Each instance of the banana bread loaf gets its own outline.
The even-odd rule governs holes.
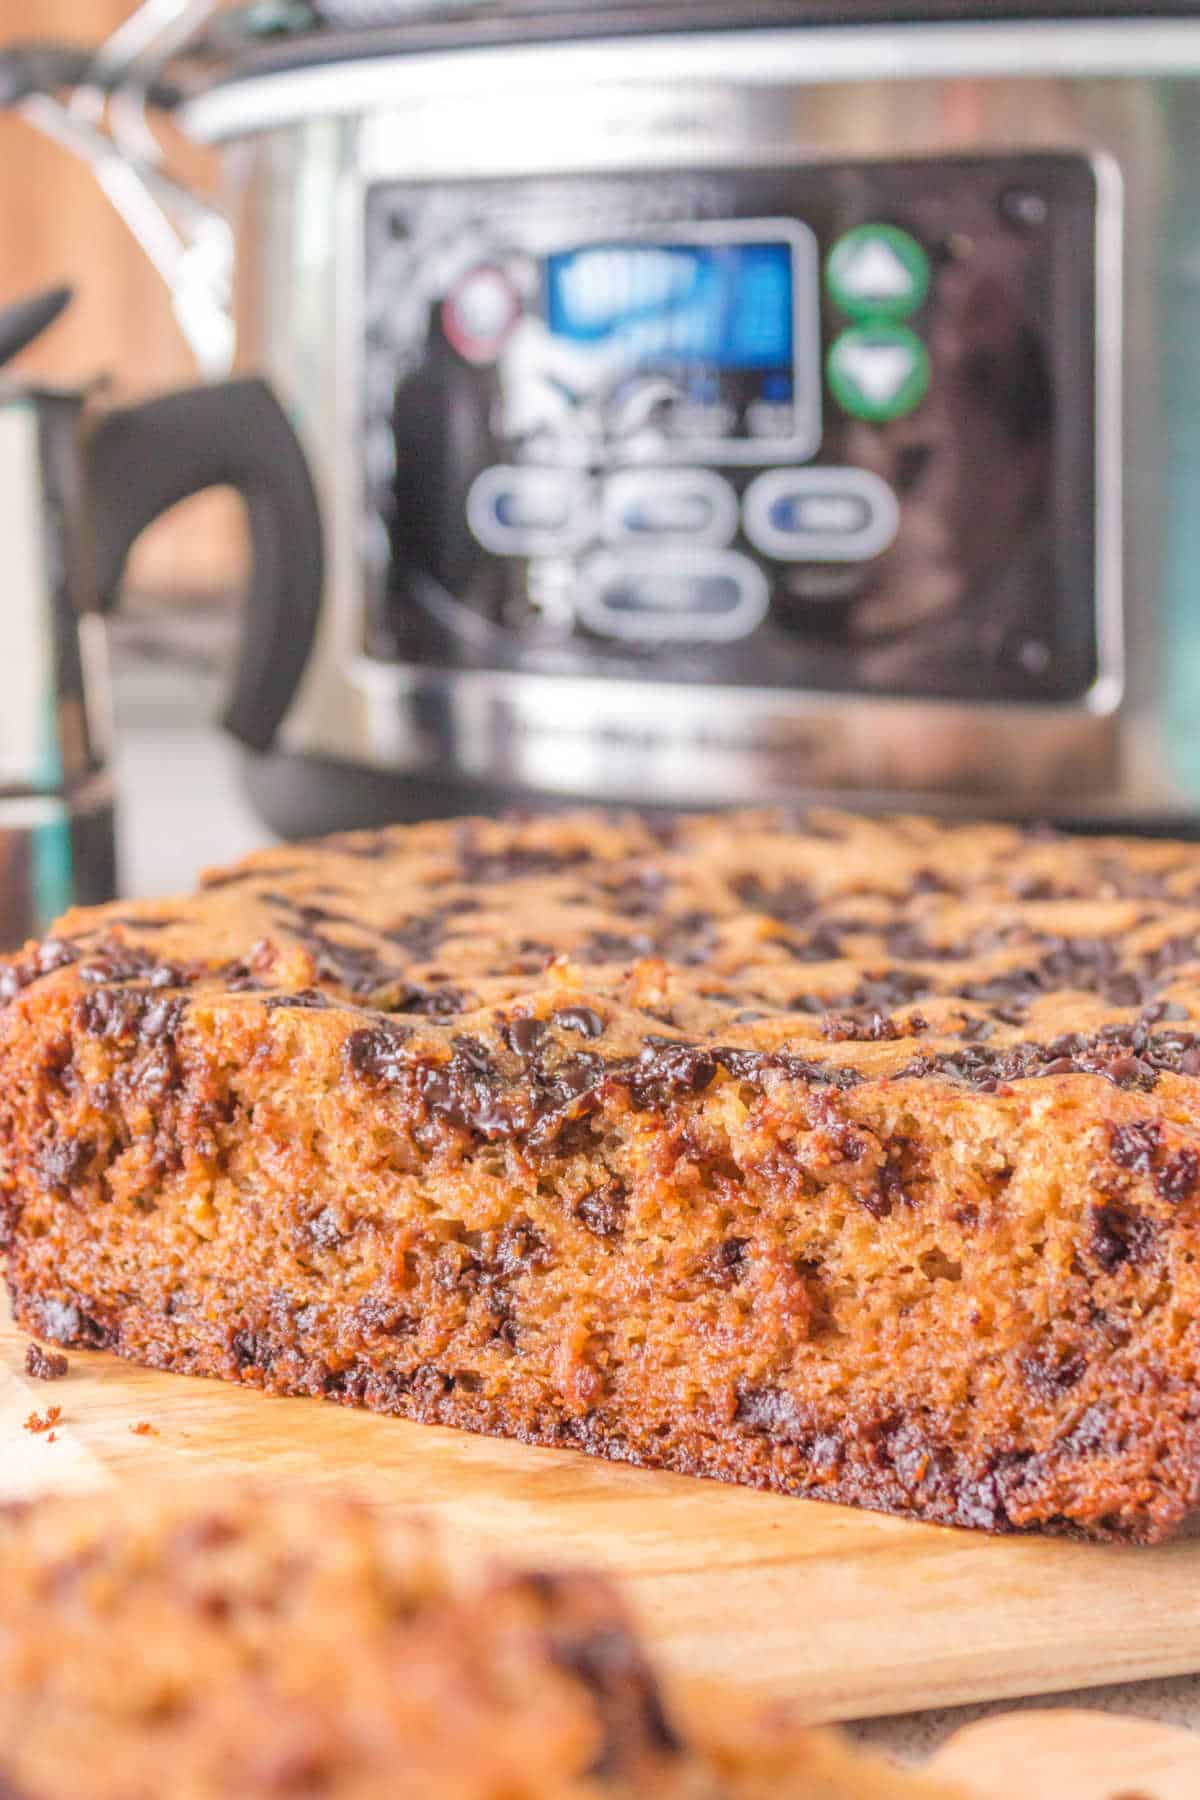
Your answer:
[[[528,1571],[450,1576],[434,1544],[418,1527],[391,1522],[352,1500],[201,1488],[158,1488],[124,1498],[116,1512],[105,1495],[0,1509],[0,1791],[6,1800],[391,1800],[769,1800],[952,1800],[951,1791],[854,1756],[835,1741],[721,1696],[705,1697],[703,1727],[682,1707],[669,1708],[614,1590],[597,1576]]]
[[[1200,849],[1173,843],[1063,838],[1001,826],[738,814],[651,824],[599,816],[421,825],[266,851],[209,878],[195,898],[76,911],[0,971],[0,1228],[17,1318],[37,1335],[142,1361],[651,1465],[989,1529],[1057,1528],[1144,1542],[1165,1536],[1195,1507],[1200,1479],[1200,961]]]

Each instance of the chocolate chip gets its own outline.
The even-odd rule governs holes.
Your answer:
[[[1109,1129],[1110,1156],[1117,1165],[1134,1174],[1145,1175],[1151,1171],[1160,1145],[1161,1126],[1152,1118],[1121,1126],[1110,1124]]]
[[[593,852],[585,846],[575,846],[559,850],[514,844],[487,852],[480,847],[478,831],[468,826],[458,831],[456,846],[462,880],[471,885],[488,885],[528,878],[535,875],[554,875],[593,861]]]
[[[83,995],[77,1004],[76,1014],[81,1032],[103,1040],[131,1039],[152,1042],[175,1035],[186,1010],[184,1001],[152,995],[144,990],[117,986],[102,988]]]
[[[389,1025],[357,1030],[350,1035],[343,1046],[343,1060],[347,1072],[356,1077],[385,1082],[395,1082],[408,1065],[401,1048],[411,1035],[409,1028]]]
[[[1063,1393],[1078,1385],[1088,1366],[1086,1353],[1079,1349],[1067,1351],[1051,1344],[1021,1360],[1020,1366],[1026,1386],[1039,1399],[1050,1402],[1056,1401]]]
[[[591,1007],[577,1005],[559,1009],[554,1015],[555,1021],[562,1029],[578,1032],[587,1038],[596,1038],[603,1034],[605,1028],[604,1021],[600,1014]]]
[[[600,1238],[609,1239],[619,1237],[623,1231],[628,1208],[628,1199],[624,1183],[617,1177],[584,1195],[574,1206],[574,1215],[585,1228]]]
[[[757,874],[745,873],[732,877],[730,885],[738,900],[749,909],[760,912],[782,923],[801,923],[811,915],[817,905],[811,887],[802,881],[791,879],[772,886],[767,886]]]
[[[88,1166],[91,1158],[92,1146],[78,1138],[54,1137],[38,1146],[32,1160],[40,1184],[47,1192],[60,1194],[68,1192],[72,1184]]]
[[[1093,1204],[1089,1209],[1089,1231],[1088,1246],[1093,1257],[1106,1272],[1111,1273],[1127,1262],[1134,1264],[1143,1261],[1152,1248],[1155,1232],[1153,1221],[1134,1210],[1127,1211],[1109,1204]]]
[[[24,1367],[26,1375],[32,1378],[45,1381],[52,1381],[65,1377],[69,1371],[68,1359],[63,1354],[47,1352],[38,1344],[30,1343],[27,1348]]]
[[[709,1248],[699,1262],[697,1272],[702,1280],[719,1288],[728,1289],[736,1285],[742,1278],[745,1268],[745,1253],[750,1240],[743,1237],[729,1237]]]
[[[514,1053],[522,1057],[529,1057],[536,1049],[546,1033],[546,1022],[532,1016],[521,1016],[508,1021],[503,1030],[504,1038]]]
[[[735,1417],[737,1422],[749,1430],[787,1442],[803,1444],[811,1434],[813,1427],[810,1416],[799,1400],[785,1390],[767,1387],[745,1389],[738,1394]]]
[[[552,1630],[549,1643],[553,1662],[582,1683],[592,1697],[601,1726],[601,1742],[585,1775],[606,1785],[641,1767],[648,1751],[657,1756],[678,1754],[682,1746],[666,1716],[652,1670],[639,1645],[621,1625],[612,1625],[583,1630]]]
[[[542,1269],[551,1265],[553,1257],[548,1244],[528,1219],[519,1219],[511,1222],[501,1231],[489,1271],[503,1281],[528,1272]]]
[[[140,947],[122,945],[110,947],[82,962],[79,969],[81,979],[91,984],[112,983],[139,980],[152,987],[178,987],[188,985],[194,972],[160,958]]]
[[[329,1207],[324,1207],[308,1220],[306,1229],[308,1236],[314,1245],[321,1249],[336,1249],[342,1241],[343,1235],[336,1216]]]
[[[630,1072],[630,1092],[635,1106],[644,1110],[664,1107],[679,1099],[702,1091],[713,1081],[717,1071],[717,1060],[712,1051],[703,1046],[649,1038]]]
[[[624,935],[605,930],[598,930],[591,933],[576,952],[578,959],[592,964],[631,961],[654,954],[656,940],[646,932]]]
[[[1165,1160],[1154,1176],[1154,1188],[1161,1198],[1171,1204],[1178,1204],[1191,1197],[1200,1181],[1200,1154],[1188,1147],[1183,1147]]]
[[[40,977],[78,961],[79,952],[75,947],[58,939],[51,938],[45,940],[28,954],[11,960],[0,970],[0,1005],[9,1002],[22,990]]]
[[[268,1011],[283,1009],[320,1010],[329,1008],[332,1004],[328,996],[320,989],[309,988],[288,994],[270,995],[262,1002]]]

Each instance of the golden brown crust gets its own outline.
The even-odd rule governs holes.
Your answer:
[[[669,828],[593,816],[421,826],[268,851],[211,878],[196,898],[74,912],[0,975],[0,1213],[17,1316],[34,1332],[66,1343],[105,1343],[139,1360],[671,1468],[991,1529],[1054,1528],[1149,1541],[1178,1527],[1200,1490],[1196,1225],[1200,1216],[1200,852],[1190,846],[819,815],[802,826],[746,814],[684,820]]]
[[[606,1582],[585,1574],[477,1571],[452,1577],[426,1532],[348,1499],[220,1489],[205,1483],[129,1494],[116,1513],[97,1495],[0,1510],[0,1790],[23,1800],[222,1800],[286,1795],[305,1800],[568,1800],[900,1800],[951,1800],[944,1791],[856,1757],[830,1739],[710,1693],[702,1744],[682,1708],[673,1718],[619,1600]]]

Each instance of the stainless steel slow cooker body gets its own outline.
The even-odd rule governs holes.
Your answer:
[[[319,639],[275,753],[250,767],[261,806],[284,829],[312,828],[391,811],[522,796],[688,804],[819,798],[1076,817],[1170,817],[1193,812],[1200,797],[1200,617],[1193,591],[1200,530],[1200,18],[1098,18],[773,26],[529,43],[472,43],[469,28],[451,49],[372,48],[239,71],[182,107],[185,130],[228,146],[240,203],[239,276],[244,352],[289,396],[322,493],[331,558]],[[391,187],[450,199],[467,184],[637,177],[651,199],[686,176],[1057,155],[1085,164],[1095,180],[1093,309],[1076,334],[1086,340],[1096,663],[1085,691],[1065,699],[834,691],[738,678],[656,679],[633,657],[621,673],[563,673],[496,656],[494,667],[448,667],[373,647],[364,625],[390,553],[369,498],[393,456],[369,396],[383,315],[366,275],[370,196]],[[976,471],[980,515],[997,503],[1003,469]]]

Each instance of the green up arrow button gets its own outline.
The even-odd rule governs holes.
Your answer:
[[[831,390],[844,411],[856,418],[874,422],[893,421],[916,408],[929,387],[930,365],[926,348],[913,331],[901,325],[882,322],[849,328],[836,338],[828,353],[826,370]]]
[[[825,276],[830,299],[844,312],[854,319],[902,319],[914,312],[927,296],[930,282],[930,266],[925,250],[912,235],[895,226],[875,223],[856,227],[837,241],[827,257]]]

